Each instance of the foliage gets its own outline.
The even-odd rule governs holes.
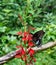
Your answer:
[[[56,38],[56,1],[54,0],[0,0],[0,56],[2,56],[8,53],[9,52],[14,51],[12,50],[16,50],[16,46],[20,44],[20,41],[19,43],[18,39],[20,40],[18,35],[18,38],[16,34],[18,31],[22,31],[20,30],[24,31],[24,26],[25,24],[25,28],[26,26],[30,26],[30,25],[36,28],[35,31],[33,31],[31,30],[32,33],[36,33],[34,32],[41,30],[42,28],[45,32],[45,34],[42,40],[43,45],[44,44],[50,41],[54,41]],[[47,65],[48,62],[48,65],[56,65],[56,54],[55,50],[56,52],[56,47],[49,49],[43,52],[40,52],[36,54],[37,60],[36,65]],[[24,65],[23,61],[17,59],[13,59],[4,64],[2,65],[14,65],[18,64],[17,65],[22,62]],[[23,22],[24,20],[24,23]]]

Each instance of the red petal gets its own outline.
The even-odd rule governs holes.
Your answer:
[[[33,42],[29,42],[28,45],[28,46],[32,46],[30,47],[34,46],[34,43]]]
[[[17,32],[17,35],[22,35],[22,32]]]
[[[15,58],[21,58],[21,55],[16,55]]]
[[[26,38],[24,37],[23,36],[22,41],[26,41]]]
[[[34,50],[30,48],[28,52],[29,52],[30,56],[33,56],[35,52],[34,51]]]
[[[22,48],[21,54],[24,55],[26,53],[24,49]]]
[[[23,37],[27,36],[29,33],[28,32],[24,32],[23,35]]]

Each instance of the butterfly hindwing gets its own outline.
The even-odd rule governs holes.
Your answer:
[[[32,39],[34,43],[38,46],[41,44],[41,40],[45,32],[42,30],[41,30],[37,32],[33,34],[33,35]]]

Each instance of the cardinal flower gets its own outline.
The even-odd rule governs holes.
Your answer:
[[[22,41],[31,41],[32,39],[32,35],[27,33],[25,34],[24,32],[24,38],[23,36]]]
[[[17,32],[17,35],[22,35],[22,32]]]
[[[30,48],[28,51],[30,55],[31,58],[34,54],[35,53],[34,50]]]
[[[25,55],[26,52],[25,51],[23,47],[21,47],[21,49],[16,52],[16,56],[14,57],[18,58],[23,57],[21,56]]]
[[[21,54],[24,55],[26,53],[23,47],[21,50]]]
[[[26,37],[29,33],[28,32],[24,32],[23,35],[23,37]]]
[[[36,45],[32,42],[32,37],[34,36],[28,32],[24,32],[24,33],[20,32],[17,33],[18,35],[22,36],[21,45],[15,47],[19,48],[19,50],[16,52],[16,56],[14,57],[19,58],[25,62],[26,65],[30,65],[32,62],[36,62],[36,59],[34,58],[35,51],[31,48],[32,46]],[[28,56],[30,55],[30,57],[29,60],[28,60]],[[28,64],[28,61],[29,61],[29,64]],[[24,42],[22,43],[22,42]],[[23,43],[25,43],[23,44]],[[27,44],[26,44],[27,43]],[[25,46],[24,45],[25,45]]]
[[[22,54],[21,56],[21,49],[17,51],[16,52],[15,58],[21,58]]]
[[[34,43],[30,41],[28,44],[28,46],[32,47],[33,45],[34,47]]]
[[[30,41],[32,40],[32,35],[30,34],[28,34],[26,38],[29,42]]]

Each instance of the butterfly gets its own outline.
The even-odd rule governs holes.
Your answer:
[[[45,33],[43,30],[39,30],[41,31],[37,31],[36,33],[32,34],[33,35],[32,38],[33,43],[37,46],[40,46],[41,44],[42,38]]]

